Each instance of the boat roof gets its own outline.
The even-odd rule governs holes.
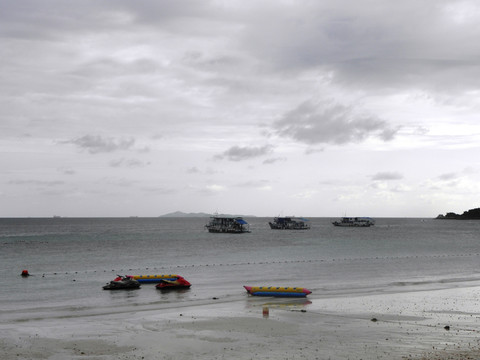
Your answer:
[[[310,221],[307,219],[302,217],[288,216],[280,216],[275,218],[280,219],[291,219],[305,221]]]
[[[242,217],[230,216],[220,216],[215,215],[211,216],[211,219],[226,219],[234,221],[240,224],[248,224]]]

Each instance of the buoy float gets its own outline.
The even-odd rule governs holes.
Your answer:
[[[30,275],[28,271],[29,270],[23,270],[21,274],[22,277],[26,277],[30,276]]]

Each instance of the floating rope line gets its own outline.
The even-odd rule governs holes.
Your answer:
[[[280,264],[314,263],[352,262],[361,261],[384,260],[395,260],[435,258],[471,257],[480,257],[480,253],[476,253],[474,254],[455,254],[433,255],[392,256],[377,257],[342,258],[322,259],[280,260],[268,261],[250,262],[228,263],[196,264],[188,264],[156,267],[134,268],[128,268],[96,270],[74,271],[67,271],[61,274],[70,274],[106,272],[125,273],[123,272],[158,270],[185,269],[195,267],[212,267],[235,266],[265,265]],[[55,272],[51,273],[44,273],[43,276],[47,275],[57,275],[61,272]]]

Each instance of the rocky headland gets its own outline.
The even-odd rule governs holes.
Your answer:
[[[467,211],[466,211],[462,214],[458,214],[451,212],[446,213],[446,215],[441,214],[436,217],[436,219],[441,219],[468,220],[480,220],[480,208],[474,208],[476,209],[471,209]]]

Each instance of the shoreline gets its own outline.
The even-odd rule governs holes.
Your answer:
[[[69,317],[65,314],[56,317],[40,319],[22,319],[0,323],[0,354],[2,359],[82,359],[95,360],[136,359],[353,359],[475,359],[480,357],[478,330],[480,286],[383,294],[379,293],[346,297],[326,298],[311,296],[305,299],[269,298],[254,297],[246,295],[240,299],[213,299],[165,308],[131,306],[115,313],[94,313]]]

